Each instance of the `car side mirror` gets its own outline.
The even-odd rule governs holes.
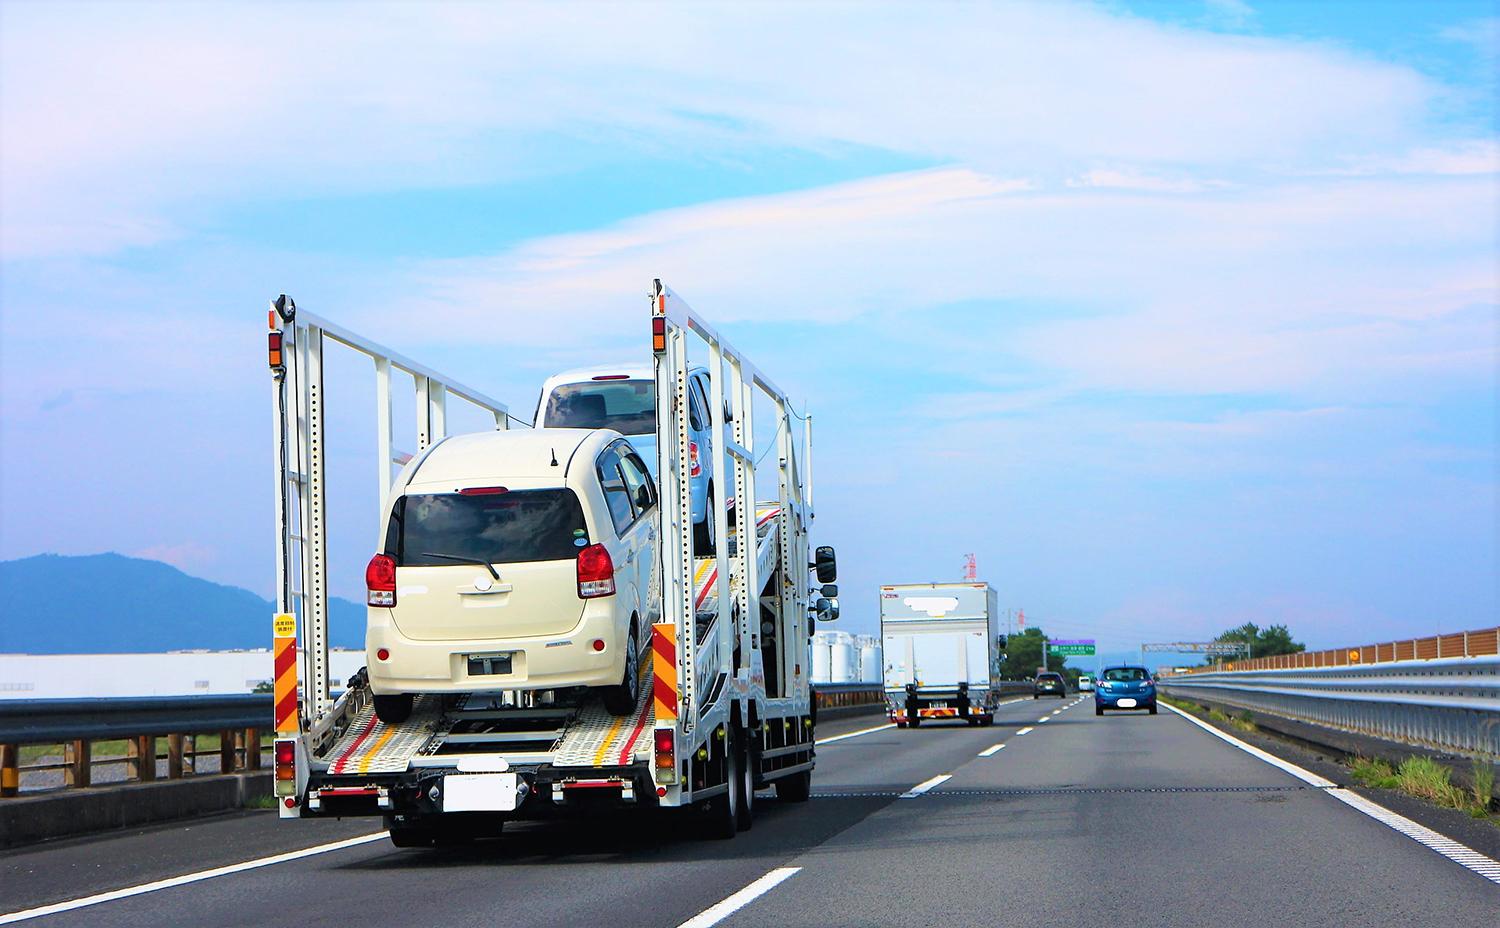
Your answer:
[[[837,581],[837,566],[834,548],[830,546],[818,546],[815,551],[814,567],[819,584],[830,584]]]

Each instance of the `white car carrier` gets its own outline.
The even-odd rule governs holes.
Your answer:
[[[281,817],[383,815],[397,845],[416,846],[498,832],[506,818],[534,818],[608,805],[698,808],[705,832],[724,838],[750,826],[756,789],[773,785],[781,800],[806,801],[814,765],[814,711],[810,687],[810,624],[836,614],[836,604],[810,591],[810,570],[825,584],[835,580],[832,549],[820,548],[809,563],[811,420],[797,416],[785,394],[667,288],[655,280],[650,291],[649,336],[656,377],[662,610],[642,672],[641,700],[630,716],[614,717],[588,692],[515,691],[419,697],[409,720],[389,725],[377,719],[363,669],[337,694],[328,663],[328,584],[323,352],[334,344],[372,358],[376,375],[378,466],[382,498],[391,488],[391,466],[408,459],[393,448],[391,370],[404,371],[416,384],[415,454],[443,438],[449,396],[482,408],[500,430],[514,422],[505,405],[279,299],[270,310],[269,361],[274,380],[277,580],[274,661],[276,791]],[[717,494],[713,522],[720,559],[696,556],[689,484],[688,376],[694,364],[709,368],[713,435],[713,473],[732,477],[733,491]],[[764,454],[775,477],[775,497],[753,507],[755,519],[732,519],[724,501],[756,499],[756,432],[773,429],[772,448]],[[770,422],[756,422],[756,399],[771,410]],[[793,436],[800,417],[801,449]]]

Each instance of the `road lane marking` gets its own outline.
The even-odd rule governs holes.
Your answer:
[[[856,737],[871,733],[896,727],[893,722],[881,725],[849,733],[833,736],[815,741],[815,745],[822,745]]]
[[[998,743],[978,753],[978,757],[990,757],[1005,747],[1005,743]]]
[[[1458,842],[1454,841],[1367,798],[1297,765],[1279,758],[1222,731],[1167,703],[1161,703],[1168,709],[1233,746],[1242,750],[1313,786],[1321,788],[1323,792],[1350,807],[1400,833],[1494,883],[1500,884],[1500,863]]]
[[[710,928],[744,907],[800,871],[801,867],[785,867],[772,870],[747,886],[679,925],[678,928]]]
[[[382,831],[309,848],[197,872],[80,898],[0,915],[0,925],[10,924],[49,915],[73,910],[228,875],[358,846],[387,838],[388,833]]]
[[[909,799],[918,797],[952,778],[953,774],[942,774],[934,777],[915,786],[906,792],[901,794],[898,798],[903,799]]]
[[[1034,728],[1028,726],[1017,731],[1016,734],[1019,735],[1024,735],[1034,730]]]

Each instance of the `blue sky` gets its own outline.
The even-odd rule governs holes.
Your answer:
[[[264,301],[279,293],[529,410],[548,372],[635,351],[649,278],[662,276],[818,414],[819,539],[842,549],[846,628],[871,631],[878,583],[955,577],[970,550],[1005,601],[1048,629],[1126,652],[1142,639],[1200,638],[1240,621],[1285,622],[1315,647],[1486,625],[1500,612],[1497,572],[1497,54],[1500,18],[1493,3],[1216,3],[817,5],[398,5],[6,4],[0,27],[0,557],[113,550],[167,560],[197,575],[270,593],[269,383],[260,364]],[[352,387],[339,463],[350,475],[335,515],[337,588],[356,596],[369,543],[363,407]]]

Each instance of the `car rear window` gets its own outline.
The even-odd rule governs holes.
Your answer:
[[[559,488],[494,492],[476,495],[454,494],[411,494],[397,500],[388,530],[386,550],[400,566],[447,566],[462,563],[457,557],[495,564],[571,559],[589,543],[582,507],[571,489]]]
[[[1104,671],[1101,679],[1111,682],[1139,682],[1149,679],[1147,671],[1142,668],[1116,668]]]
[[[609,428],[627,435],[655,434],[656,426],[656,404],[653,380],[610,380],[558,385],[548,398],[543,420],[545,426],[556,428]]]

